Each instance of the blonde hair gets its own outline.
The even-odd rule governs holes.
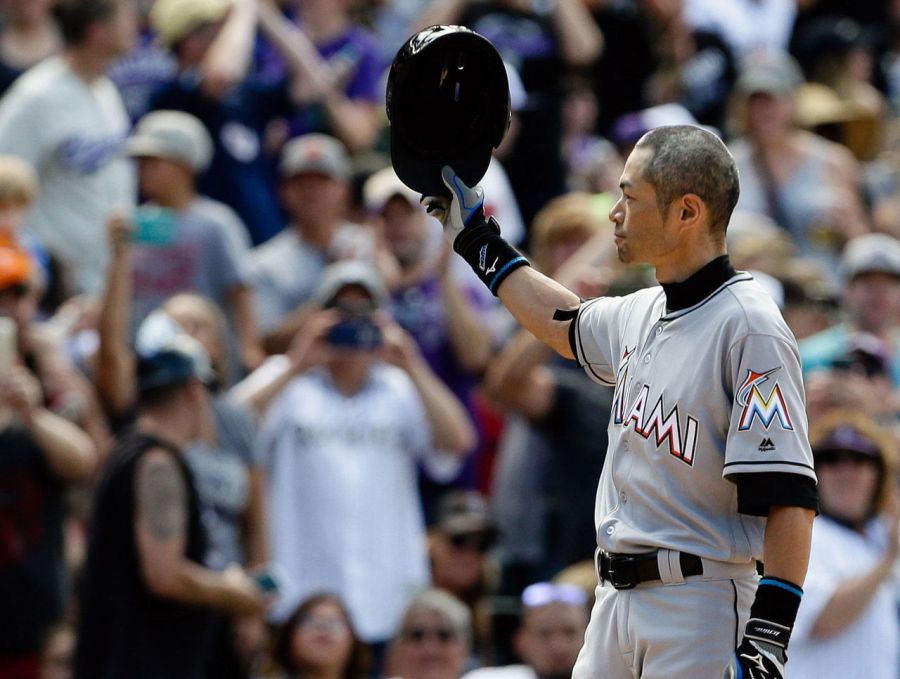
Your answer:
[[[599,208],[595,195],[584,192],[572,192],[549,201],[537,214],[532,222],[531,235],[531,256],[538,269],[545,272],[550,265],[550,250],[554,241],[571,235],[582,235],[588,238],[602,229],[612,229],[608,216]]]
[[[27,162],[17,157],[8,155],[0,155],[0,205],[7,205],[28,206],[34,201],[38,192],[38,182],[36,174],[32,166]]]

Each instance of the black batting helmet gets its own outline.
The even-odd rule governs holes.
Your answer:
[[[393,61],[387,82],[386,105],[390,124],[391,158],[396,175],[410,188],[429,196],[449,195],[440,177],[442,165],[450,165],[467,185],[473,186],[480,181],[487,169],[493,149],[501,143],[509,126],[510,110],[508,80],[503,62],[495,47],[484,37],[466,28],[458,26],[432,26],[412,36],[398,52]]]

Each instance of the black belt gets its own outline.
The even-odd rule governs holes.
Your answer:
[[[600,552],[599,557],[599,573],[601,581],[607,582],[617,589],[631,589],[643,582],[657,581],[661,580],[657,557],[657,552],[638,554],[615,554]],[[679,553],[679,559],[682,575],[687,576],[701,575],[703,571],[701,558],[695,555],[686,553]]]

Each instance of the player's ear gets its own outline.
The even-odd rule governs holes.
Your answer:
[[[691,227],[696,226],[706,215],[706,208],[705,204],[701,198],[695,194],[690,193],[682,196],[677,205],[678,212],[677,219],[682,226]]]

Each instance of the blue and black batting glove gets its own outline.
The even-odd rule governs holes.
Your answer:
[[[432,197],[423,197],[422,202],[430,213],[442,222],[445,236],[455,251],[462,256],[494,295],[505,278],[517,268],[530,265],[527,259],[501,237],[499,224],[492,218],[486,219],[484,213],[484,192],[480,186],[468,187],[450,167],[444,166],[441,173],[443,182],[450,192],[452,198]]]
[[[788,644],[802,595],[802,589],[789,581],[767,575],[760,580],[755,600],[752,606],[742,641],[725,671],[724,679],[784,679]]]

